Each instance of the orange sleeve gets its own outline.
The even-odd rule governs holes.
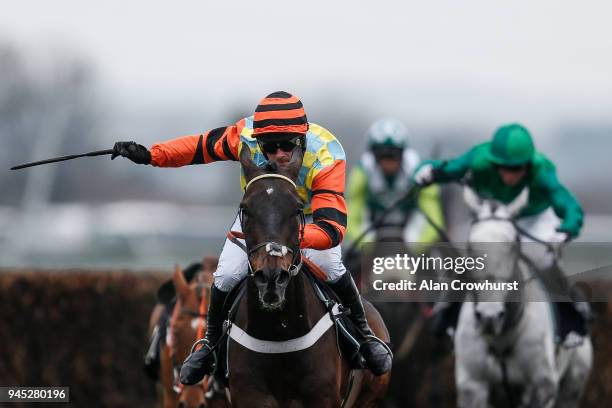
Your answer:
[[[244,118],[234,125],[230,126],[217,128],[206,132],[200,135],[193,135],[181,137],[164,142],[154,144],[150,149],[151,157],[151,165],[159,167],[177,167],[194,164],[207,164],[212,162],[229,160],[238,161],[238,148],[240,141],[240,134],[244,126]]]
[[[304,232],[304,238],[301,245],[302,248],[311,248],[320,250],[327,249],[337,246],[342,242],[346,228],[347,220],[347,211],[344,196],[346,164],[344,160],[336,160],[332,165],[323,169],[315,176],[312,186],[312,195],[313,223],[306,225]]]

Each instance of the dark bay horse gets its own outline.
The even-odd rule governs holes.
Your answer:
[[[357,370],[351,373],[347,364],[339,354],[333,325],[323,332],[312,345],[295,346],[316,331],[315,327],[328,313],[303,271],[299,247],[303,216],[303,204],[296,191],[295,184],[302,161],[302,152],[297,148],[287,168],[278,170],[269,165],[265,170],[252,163],[248,147],[243,146],[240,159],[247,182],[246,191],[240,206],[250,269],[246,285],[246,294],[240,301],[232,328],[238,327],[263,347],[269,347],[270,351],[254,351],[230,339],[228,364],[231,401],[233,407],[370,407],[377,406],[384,396],[390,377],[390,373],[375,378],[368,370]],[[381,317],[371,304],[363,302],[372,331],[383,340],[389,343],[389,337]]]

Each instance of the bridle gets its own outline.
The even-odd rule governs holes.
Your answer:
[[[481,218],[474,218],[471,223],[471,226],[479,222],[486,221],[505,221],[510,223],[515,229],[517,233],[513,243],[517,246],[515,250],[517,254],[514,258],[512,267],[512,271],[517,273],[520,278],[519,260],[521,259],[521,242],[520,237],[521,231],[514,220],[504,217],[500,217],[493,214],[489,216]],[[523,302],[518,302],[518,308],[510,308],[506,306],[506,309],[510,311],[509,316],[505,319],[503,327],[503,332],[515,326],[522,317],[524,312],[524,306]],[[473,293],[475,303],[478,303],[478,298],[477,293],[475,290]],[[523,287],[526,283],[524,280],[521,282]],[[474,308],[474,313],[476,316],[476,308]],[[508,301],[504,301],[504,305],[508,303]],[[507,242],[504,244],[511,244],[511,242]],[[468,251],[472,249],[468,247]]]
[[[267,241],[259,243],[250,248],[243,248],[247,253],[249,274],[252,278],[255,272],[251,264],[250,256],[263,247],[268,256],[280,257],[284,257],[287,253],[292,254],[292,259],[291,264],[286,271],[292,277],[297,275],[303,266],[303,262],[299,243],[303,240],[304,228],[306,224],[305,215],[302,207],[297,212],[299,228],[299,237],[298,244],[294,246],[286,245],[272,241]],[[274,178],[283,180],[291,184],[295,190],[297,187],[295,182],[289,178],[283,175],[274,173],[260,175],[255,177],[248,182],[245,187],[245,193],[251,185],[260,180]],[[239,216],[241,227],[243,224],[243,210],[242,206],[239,210]]]

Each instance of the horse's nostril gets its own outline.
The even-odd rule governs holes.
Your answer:
[[[271,304],[276,303],[279,301],[279,297],[276,293],[272,292],[268,292],[264,294],[263,298],[264,302],[269,303]]]
[[[256,271],[253,276],[255,283],[259,285],[264,285],[268,282],[267,281],[262,271]]]
[[[286,283],[289,279],[289,272],[285,270],[284,270],[279,273],[279,274],[276,281],[278,285],[279,284],[282,285]]]
[[[179,408],[185,408],[185,403],[183,401],[179,401],[178,405],[176,406]]]

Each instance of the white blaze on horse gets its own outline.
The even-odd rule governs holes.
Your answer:
[[[473,270],[468,278],[480,281],[510,282],[519,281],[520,292],[506,291],[498,294],[496,299],[487,298],[490,293],[472,292],[462,308],[454,340],[456,359],[455,373],[459,407],[517,406],[522,407],[578,407],[592,364],[592,344],[588,336],[579,347],[565,348],[555,342],[554,314],[551,303],[527,300],[545,300],[545,294],[539,282],[530,279],[532,274],[520,259],[520,246],[518,234],[512,220],[528,202],[528,192],[527,188],[512,202],[506,205],[480,199],[470,188],[464,190],[465,201],[476,216],[469,234],[470,247],[478,247],[480,243],[493,251],[487,252],[486,268],[481,272]]]

